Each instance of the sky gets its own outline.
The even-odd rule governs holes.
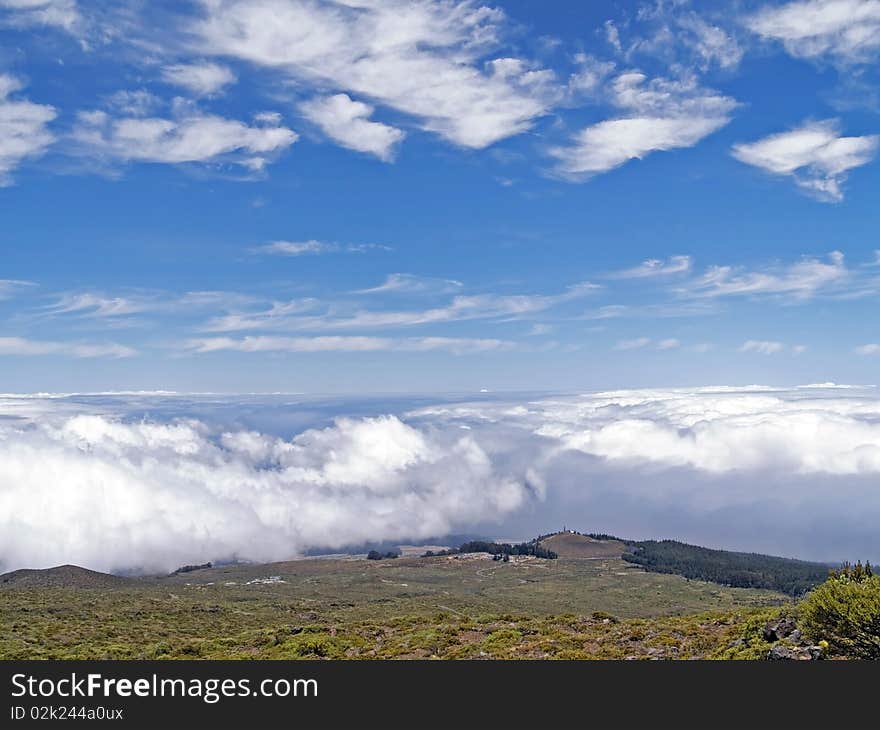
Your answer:
[[[218,559],[278,560],[316,548],[460,533],[527,537],[563,526],[633,537],[674,537],[708,545],[827,560],[877,558],[880,457],[877,302],[880,297],[880,63],[880,3],[876,0],[547,2],[443,0],[92,0],[0,0],[0,568],[40,567],[69,562],[104,570],[161,570]]]
[[[880,133],[880,7],[875,1],[536,3],[248,0],[81,2],[74,0],[0,0],[0,381],[5,392],[172,391],[358,393],[589,389],[730,384],[874,383],[880,348],[873,315],[880,286],[880,243],[876,234]]]

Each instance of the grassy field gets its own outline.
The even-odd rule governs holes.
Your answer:
[[[733,589],[674,576],[648,573],[615,557],[548,560],[516,555],[509,563],[494,562],[479,555],[373,561],[353,559],[313,559],[263,565],[234,565],[163,577],[103,583],[88,575],[83,588],[75,572],[40,580],[39,575],[14,578],[0,586],[0,658],[417,658],[592,658],[721,656],[730,644],[787,601],[784,596],[768,591]]]

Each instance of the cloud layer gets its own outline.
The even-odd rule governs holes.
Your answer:
[[[615,530],[630,536],[664,536],[814,558],[877,557],[875,534],[880,515],[880,399],[872,389],[822,385],[782,390],[756,386],[604,392],[524,401],[486,397],[471,401],[442,402],[394,415],[337,416],[320,425],[296,429],[293,438],[274,436],[271,430],[225,425],[209,416],[212,399],[136,396],[105,398],[0,397],[0,556],[6,569],[72,562],[100,569],[166,570],[188,562],[233,558],[267,560],[288,558],[308,549],[372,541],[421,538],[478,527],[484,531],[518,530],[525,536],[556,526],[557,518],[586,528]],[[306,400],[295,406],[286,398],[263,403],[267,424],[316,412]],[[193,408],[202,414],[198,420],[184,414]],[[757,531],[772,516],[772,529]],[[165,416],[145,420],[144,411]]]
[[[236,557],[264,561],[287,558],[318,544],[329,547],[374,540],[441,535],[456,526],[505,515],[523,504],[527,494],[524,484],[496,473],[489,455],[466,433],[432,434],[407,425],[394,416],[363,419],[340,419],[330,428],[307,430],[289,441],[250,431],[214,433],[202,422],[183,420],[170,423],[125,422],[97,415],[78,415],[55,422],[1,428],[0,438],[0,548],[4,569],[72,562],[103,570],[126,569],[167,570],[187,561]]]

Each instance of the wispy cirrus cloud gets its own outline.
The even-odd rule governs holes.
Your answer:
[[[780,353],[785,349],[785,345],[779,341],[757,340],[746,340],[738,350],[743,353],[750,352],[755,352],[760,354],[769,355]]]
[[[798,186],[809,194],[825,202],[840,202],[844,196],[842,187],[850,170],[867,164],[875,157],[880,146],[880,135],[870,135],[850,137],[841,136],[837,119],[817,122],[811,122],[790,131],[771,135],[755,142],[736,144],[732,150],[733,156],[742,162],[764,170],[774,175],[792,178]]]
[[[788,352],[794,355],[799,355],[805,352],[807,348],[803,345],[792,345],[790,346],[778,341],[766,340],[748,340],[739,347],[739,352],[744,353],[756,353],[764,355],[773,355]]]
[[[638,56],[658,59],[671,67],[687,68],[705,72],[715,67],[726,70],[735,69],[747,51],[736,33],[736,28],[699,13],[689,7],[689,3],[657,3],[640,5],[634,16],[621,22],[608,20],[603,27],[606,40],[616,54],[629,62]]]
[[[355,291],[359,294],[383,294],[394,293],[409,294],[448,293],[461,290],[464,285],[461,281],[431,277],[427,277],[404,273],[394,273],[388,275],[383,283],[377,286]]]
[[[651,344],[652,340],[647,337],[640,337],[636,338],[621,340],[615,344],[614,349],[620,351],[624,351],[642,349]]]
[[[226,337],[192,339],[185,344],[186,349],[196,353],[205,353],[221,351],[258,352],[292,352],[305,353],[328,352],[374,352],[379,351],[402,352],[437,352],[442,351],[460,355],[511,349],[515,346],[513,342],[496,339],[433,337],[399,338],[344,336],[290,337],[264,336],[249,336],[238,339]]]
[[[30,287],[36,286],[34,282],[24,280],[8,279],[0,279],[0,300],[6,299],[16,295],[17,293]]]
[[[0,356],[20,356],[24,357],[39,356],[62,356],[78,358],[124,358],[131,357],[137,354],[136,350],[130,347],[114,343],[92,343],[37,340],[18,337],[0,337]]]
[[[82,22],[82,18],[76,0],[0,0],[0,24],[5,24],[15,27],[46,26],[54,26],[72,33],[78,29]]]
[[[705,272],[683,284],[676,285],[674,291],[681,296],[700,298],[713,298],[743,296],[772,296],[785,297],[795,301],[806,301],[820,293],[838,290],[845,285],[852,275],[846,265],[843,253],[836,251],[829,253],[827,262],[810,256],[786,266],[775,266],[760,270],[751,270],[729,266],[710,266]]]
[[[227,291],[193,291],[180,293],[158,290],[127,290],[122,293],[109,294],[99,291],[84,291],[66,292],[55,295],[52,303],[21,314],[26,319],[77,319],[80,323],[91,321],[95,327],[102,325],[115,327],[124,325],[141,324],[141,319],[152,314],[158,319],[177,316],[204,316],[205,312],[220,311],[233,306],[247,306],[261,300],[251,295]]]
[[[312,239],[300,241],[276,240],[250,249],[255,253],[284,256],[293,256],[318,255],[334,253],[365,253],[371,251],[390,251],[390,247],[379,244],[342,244]]]
[[[447,305],[421,309],[397,310],[374,310],[352,307],[342,302],[333,303],[328,307],[318,300],[306,298],[287,302],[275,302],[267,309],[255,312],[236,312],[210,320],[204,327],[205,331],[219,332],[255,329],[320,330],[356,330],[404,327],[480,319],[513,319],[548,310],[553,307],[589,296],[599,287],[588,281],[570,287],[562,293],[548,295],[538,294],[513,295],[485,294],[455,296]]]
[[[638,266],[613,273],[611,277],[622,279],[633,279],[657,277],[686,273],[690,271],[693,263],[691,257],[686,255],[674,255],[665,260],[657,259],[647,259]]]

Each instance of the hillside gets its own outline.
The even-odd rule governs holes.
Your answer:
[[[670,540],[633,542],[632,550],[623,556],[624,560],[638,565],[651,572],[681,575],[689,579],[704,580],[730,586],[776,590],[795,596],[802,594],[823,582],[828,577],[829,565],[759,554],[710,549]]]
[[[7,588],[110,588],[121,587],[135,583],[132,579],[94,571],[72,565],[64,565],[46,569],[21,569],[0,575],[0,589]]]
[[[781,605],[786,598],[775,592],[730,588],[645,571],[618,558],[550,560],[515,554],[508,562],[494,561],[485,553],[375,561],[359,559],[307,559],[260,565],[234,564],[169,575],[126,580],[69,567],[44,571],[16,571],[0,591],[0,658],[128,658],[475,657],[587,657],[640,655],[662,650],[664,641],[683,656],[703,655],[710,634],[723,643],[735,628],[732,617]],[[718,624],[716,618],[692,620],[687,615],[708,613],[726,617]]]
[[[539,544],[543,547],[556,553],[562,559],[585,559],[620,558],[627,549],[626,543],[619,540],[601,540],[574,532],[560,532],[540,539]]]

